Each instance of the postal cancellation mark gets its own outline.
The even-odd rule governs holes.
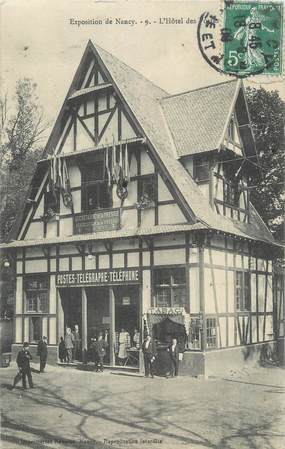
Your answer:
[[[240,77],[244,77],[261,73],[267,75],[281,75],[282,71],[282,32],[283,4],[271,2],[238,2],[226,1],[222,10],[220,10],[221,16],[206,12],[200,17],[198,28],[198,37],[199,47],[203,56],[210,65],[217,70],[224,73]]]

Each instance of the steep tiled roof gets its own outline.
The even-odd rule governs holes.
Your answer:
[[[181,194],[181,198],[192,212],[194,216],[198,217],[202,221],[208,221],[207,211],[209,210],[209,205],[206,199],[201,192],[197,185],[178,160],[175,149],[159,100],[166,96],[166,92],[156,86],[140,74],[128,66],[106,51],[94,45],[94,49],[99,55],[116,84],[121,93],[158,155],[168,173],[169,178],[173,180]]]
[[[237,88],[237,80],[230,81],[218,84],[176,95],[170,96],[162,99],[161,104],[179,156],[204,152],[218,148],[223,134],[224,129]]]
[[[208,201],[191,176],[177,159],[177,155],[164,113],[164,103],[181,96],[167,97],[166,93],[140,74],[97,45],[93,44],[95,52],[99,55],[120,91],[162,162],[169,177],[174,183],[196,218],[207,227],[216,229],[220,231],[254,239],[259,239],[268,242],[274,242],[273,237],[264,224],[260,226],[252,224],[242,224],[220,215],[216,214],[210,206]],[[188,96],[194,95],[197,101],[201,100],[205,108],[207,103],[206,98],[211,99],[212,105],[208,107],[212,112],[208,114],[207,130],[214,126],[217,143],[221,136],[239,82],[235,80],[184,94]],[[205,119],[200,118],[200,125],[192,126],[193,141],[198,142],[201,135],[205,134],[202,125],[203,119],[205,124]],[[212,141],[212,145],[208,149],[215,149],[212,135],[208,142]],[[217,118],[218,112],[222,115],[223,121]],[[220,99],[224,94],[227,99]],[[186,130],[180,130],[181,135]],[[193,97],[191,101],[194,107]],[[214,124],[218,120],[219,125]],[[199,114],[196,109],[195,115]]]
[[[198,221],[196,225],[205,228],[212,228],[223,232],[266,242],[274,243],[274,239],[260,218],[256,219],[256,213],[252,210],[252,224],[243,224],[215,213],[191,176],[177,158],[184,152],[206,151],[216,148],[226,123],[237,87],[237,81],[233,81],[171,97],[163,90],[115,57],[90,41],[84,54],[85,56],[90,51],[100,58],[105,67],[130,110],[143,134],[158,157],[167,175],[175,188],[181,204],[188,216],[190,231],[193,222]],[[64,109],[64,104],[50,138],[47,151],[58,133],[58,123],[61,119]],[[84,60],[84,56],[66,98],[73,92]],[[118,230],[115,236],[119,236]]]

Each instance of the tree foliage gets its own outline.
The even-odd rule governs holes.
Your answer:
[[[18,80],[15,91],[15,96],[13,100],[6,95],[0,98],[0,219],[0,237],[2,241],[7,239],[18,215],[25,206],[26,196],[35,168],[37,160],[42,156],[41,140],[47,127],[43,118],[43,111],[39,105],[36,90],[36,84],[25,78]],[[10,257],[10,268],[5,268],[2,261],[8,256],[3,251],[0,255],[0,304],[0,316],[12,316],[15,280],[15,264]]]
[[[36,84],[29,79],[25,78],[18,81],[16,87],[14,101],[10,105],[7,95],[0,99],[0,135],[1,139],[0,152],[1,186],[0,226],[1,236],[1,240],[6,239],[15,221],[17,215],[24,206],[25,197],[35,168],[35,164],[42,154],[41,144],[41,140],[47,127],[43,118],[43,112],[38,103],[38,98],[36,92]]]
[[[284,152],[284,104],[277,91],[268,91],[263,88],[258,89],[254,88],[247,88],[246,90],[251,120],[255,137],[257,151],[262,172],[261,179],[255,176],[253,180],[253,187],[251,190],[251,199],[255,207],[275,236],[279,241],[284,241],[284,201],[285,197],[284,186],[285,161]]]

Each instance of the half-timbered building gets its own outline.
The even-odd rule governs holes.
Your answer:
[[[260,170],[242,81],[236,79],[215,85],[174,95],[169,94],[106,51],[89,41],[46,146],[46,157],[38,163],[23,213],[19,215],[13,240],[4,246],[15,254],[17,269],[13,353],[27,340],[34,346],[43,334],[48,338],[50,362],[57,363],[57,345],[66,328],[78,324],[82,340],[82,351],[88,352],[90,340],[101,331],[108,342],[108,352],[105,362],[114,367],[118,362],[116,352],[118,333],[123,329],[132,337],[136,329],[142,339],[147,332],[153,335],[162,350],[174,334],[178,339],[183,354],[181,373],[190,375],[211,374],[254,360],[267,354],[284,338],[284,296],[283,281],[274,268],[274,259],[278,253],[278,245],[250,201],[249,180],[254,170]],[[140,367],[140,358],[130,351],[139,347],[131,343],[126,365]]]

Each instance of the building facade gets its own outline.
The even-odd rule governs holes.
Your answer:
[[[113,367],[119,363],[120,332],[128,332],[129,338],[124,365],[140,368],[140,348],[143,337],[149,332],[156,340],[162,353],[173,336],[177,337],[182,352],[181,373],[188,375],[213,374],[272,354],[277,343],[281,345],[284,338],[284,280],[274,267],[274,259],[281,250],[251,203],[247,185],[253,170],[259,170],[242,82],[236,80],[176,95],[170,95],[113,56],[89,41],[46,147],[46,158],[38,163],[24,211],[18,218],[13,241],[3,246],[15,254],[17,269],[14,339],[13,354],[25,340],[35,347],[41,336],[47,335],[50,361],[56,364],[58,343],[68,327],[78,325],[83,353],[87,358],[91,340],[102,333],[108,344],[106,363]]]

